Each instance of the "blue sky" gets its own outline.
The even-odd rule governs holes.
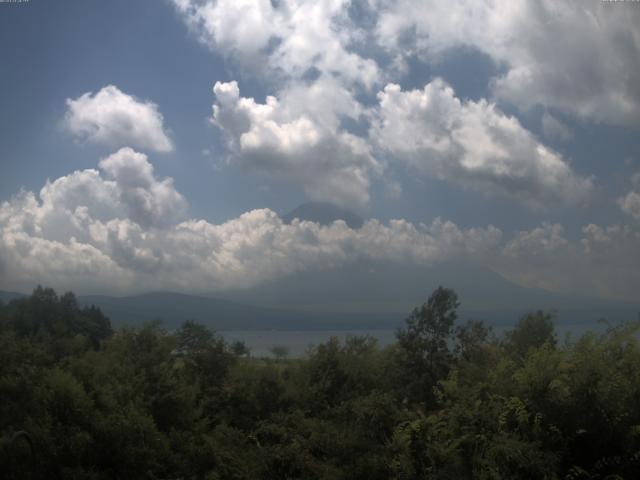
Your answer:
[[[0,48],[3,67],[1,95],[5,113],[2,117],[2,155],[5,174],[0,181],[0,190],[3,200],[15,193],[19,186],[38,190],[46,177],[53,179],[77,169],[94,167],[100,157],[110,153],[108,149],[84,143],[78,146],[60,127],[66,109],[65,100],[113,84],[126,92],[152,100],[160,106],[177,146],[176,153],[155,156],[154,164],[165,175],[173,176],[183,190],[188,190],[194,215],[221,220],[264,204],[265,200],[238,195],[233,181],[221,180],[201,151],[215,145],[214,133],[206,120],[211,114],[213,81],[229,79],[230,73],[221,58],[191,39],[170,5],[155,1],[144,0],[135,2],[117,1],[107,3],[71,1],[62,5],[52,2],[34,1],[24,5],[3,6],[0,17],[2,41]],[[254,191],[258,180],[245,190]]]
[[[27,289],[38,283],[94,292],[165,289],[195,292],[254,286],[297,272],[364,260],[435,264],[454,260],[481,265],[520,285],[632,300],[639,284],[640,158],[640,7],[630,2],[481,2],[472,8],[466,2],[438,3],[403,0],[306,1],[146,0],[105,2],[70,0],[63,3],[33,0],[20,4],[0,4],[0,159],[3,173],[0,177],[0,289]],[[365,231],[344,231],[341,225],[280,225],[276,217],[309,200],[331,202],[376,220]],[[84,257],[78,265],[60,259]]]

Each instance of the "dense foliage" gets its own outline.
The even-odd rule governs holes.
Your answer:
[[[441,288],[410,315],[395,344],[381,350],[370,337],[352,337],[341,343],[335,338],[313,349],[304,359],[285,359],[286,353],[274,351],[275,359],[252,359],[242,344],[231,345],[199,324],[188,322],[171,334],[154,322],[141,328],[112,331],[108,319],[96,308],[80,308],[72,293],[58,297],[52,290],[38,288],[30,298],[13,301],[0,309],[0,477],[4,478],[331,479],[589,479],[640,478],[640,348],[633,323],[558,345],[551,318],[540,311],[523,317],[513,331],[498,339],[480,321],[456,326],[457,299],[453,291]]]

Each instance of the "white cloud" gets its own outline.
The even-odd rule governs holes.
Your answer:
[[[630,3],[587,2],[575,0],[562,2],[547,0],[533,2],[504,0],[473,2],[457,0],[451,2],[400,0],[371,0],[372,7],[379,12],[376,30],[379,44],[396,56],[417,55],[430,63],[439,61],[452,47],[473,47],[489,56],[506,71],[493,80],[493,89],[496,95],[524,109],[537,105],[554,108],[586,120],[636,128],[640,125],[640,61],[640,10]]]
[[[338,76],[347,82],[359,84],[369,88],[377,81],[379,74],[377,63],[354,52],[352,47],[359,42],[361,32],[349,17],[348,10],[351,4],[349,0],[245,0],[172,0],[184,20],[203,43],[224,55],[238,60],[246,69],[266,68],[288,79],[299,79],[304,77],[311,68],[321,72]]]
[[[401,65],[406,58],[414,55],[433,65],[457,47],[472,47],[490,56],[502,72],[490,83],[497,99],[509,101],[524,109],[537,105],[582,118],[622,125],[640,125],[640,91],[633,79],[640,71],[638,37],[631,18],[604,7],[574,3],[489,1],[417,2],[410,0],[371,0],[356,3],[345,0],[240,0],[173,0],[178,13],[204,44],[245,66],[258,66],[252,72],[277,92],[264,103],[240,96],[236,83],[217,84],[214,120],[226,135],[234,163],[298,184],[310,198],[357,205],[368,203],[369,182],[383,170],[380,158],[404,160],[424,173],[483,192],[507,194],[534,206],[583,202],[591,188],[591,180],[577,176],[563,157],[536,139],[516,118],[499,112],[494,101],[462,102],[437,79],[422,91],[403,92],[391,84],[380,94],[381,108],[365,106],[360,94],[380,87],[386,78],[401,77],[407,72],[382,71],[378,64]],[[568,141],[572,131],[549,113],[543,117],[544,135]],[[346,132],[340,117],[374,121],[369,140]],[[381,49],[397,59],[382,60]],[[415,104],[430,98],[428,105]]]
[[[384,260],[425,264],[481,256],[499,242],[502,233],[493,227],[463,230],[452,223],[438,219],[429,225],[415,225],[403,220],[393,220],[387,226],[375,220],[367,221],[361,229],[351,229],[341,220],[325,227],[316,223],[295,221],[286,225],[275,212],[267,209],[252,211],[217,226],[203,220],[183,220],[173,217],[173,223],[149,222],[148,215],[141,215],[138,195],[129,195],[132,188],[142,188],[146,193],[148,212],[181,211],[184,202],[177,192],[169,196],[153,187],[169,188],[170,182],[153,179],[151,167],[143,156],[126,149],[102,161],[101,166],[109,180],[95,170],[75,172],[46,184],[39,195],[26,191],[0,205],[0,256],[3,272],[0,278],[0,288],[26,289],[38,282],[79,291],[134,292],[162,289],[198,292],[255,285],[298,271],[331,268],[362,260]]]
[[[129,271],[119,265],[106,253],[91,244],[91,235],[87,223],[87,209],[82,203],[90,204],[96,199],[88,197],[84,202],[78,197],[78,204],[71,205],[63,195],[42,196],[38,199],[33,192],[23,192],[0,206],[0,283],[2,287],[28,290],[38,283],[53,285],[59,288],[76,289],[83,291],[98,291],[105,286],[111,287],[116,278],[118,282],[127,283],[131,281]],[[87,182],[88,187],[97,175],[97,171],[89,170],[63,177],[52,184],[62,185],[70,176],[75,184]],[[112,186],[107,183],[102,191],[110,190]],[[78,189],[69,193],[72,197]]]
[[[423,173],[484,192],[505,194],[517,198],[535,206],[561,203],[576,203],[585,199],[592,187],[591,180],[577,176],[558,153],[544,146],[513,117],[504,114],[486,100],[475,101],[461,101],[450,86],[437,78],[420,90],[403,91],[398,85],[389,84],[378,95],[380,106],[370,134],[379,147]]]
[[[632,190],[622,197],[618,198],[617,202],[621,209],[636,220],[640,221],[640,172],[632,176],[632,182],[634,189]]]
[[[65,116],[65,126],[78,139],[114,147],[130,146],[162,152],[173,151],[173,145],[163,125],[163,117],[155,103],[140,100],[119,90],[116,86],[109,85],[94,94],[86,93],[76,99],[67,99],[67,112]]]
[[[449,85],[437,78],[420,90],[404,91],[392,83],[378,94],[379,105],[365,110],[334,77],[322,76],[312,83],[295,83],[282,90],[278,98],[269,96],[263,105],[250,98],[242,98],[236,82],[216,83],[213,121],[224,133],[231,153],[230,161],[250,171],[259,172],[296,184],[312,199],[359,207],[368,204],[370,181],[383,173],[384,165],[377,157],[384,153],[390,161],[398,159],[407,163],[419,172],[486,193],[508,195],[536,207],[560,203],[577,204],[587,199],[592,182],[575,174],[561,155],[543,145],[513,117],[503,114],[493,104],[483,100],[476,102],[459,100]],[[355,121],[365,119],[372,124],[367,139],[342,130],[342,120],[348,117]]]
[[[640,33],[637,28],[640,12],[634,5],[609,2],[571,0],[563,2],[548,0],[529,2],[522,0],[489,0],[478,2],[459,0],[444,2],[433,0],[368,0],[362,3],[343,0],[172,0],[180,15],[202,42],[250,69],[264,68],[288,78],[301,79],[311,69],[338,76],[347,83],[356,83],[370,88],[407,71],[392,71],[410,56],[417,56],[429,63],[436,63],[456,47],[472,47],[490,56],[502,71],[492,82],[495,95],[525,109],[538,105],[554,108],[588,120],[636,128],[640,123]],[[384,72],[371,53],[380,49],[386,50],[393,58]]]
[[[573,131],[557,118],[545,111],[541,119],[544,136],[550,138],[557,139],[563,141],[570,141],[573,137]]]
[[[144,227],[170,225],[184,216],[187,208],[187,202],[174,188],[173,179],[169,178],[159,181],[154,178],[153,166],[149,163],[146,155],[136,152],[129,148],[124,148],[100,161],[99,165],[110,177],[114,179],[118,187],[119,199],[127,209],[129,218]]]
[[[358,207],[364,206],[369,200],[370,177],[381,172],[382,167],[374,157],[366,140],[341,130],[340,123],[343,117],[358,117],[361,108],[348,91],[340,86],[333,78],[322,76],[310,85],[294,84],[281,93],[280,99],[269,95],[264,104],[257,103],[253,98],[241,98],[237,82],[215,83],[214,90],[217,99],[213,109],[213,121],[225,134],[231,154],[230,161],[248,170],[263,173],[298,185],[311,199]]]
[[[437,219],[429,224],[413,224],[405,220],[393,220],[386,224],[371,219],[358,229],[349,228],[342,220],[325,226],[312,222],[295,220],[287,225],[270,209],[253,210],[220,225],[170,214],[156,223],[155,212],[181,212],[185,202],[177,192],[168,195],[161,189],[171,189],[171,180],[157,181],[145,157],[126,149],[101,162],[104,173],[92,169],[76,172],[47,183],[39,193],[22,192],[0,205],[0,289],[29,290],[36,282],[80,292],[127,293],[161,290],[204,292],[258,285],[296,272],[336,268],[357,262],[391,262],[426,266],[451,261],[484,265],[525,286],[635,300],[640,279],[640,232],[628,226],[585,226],[579,239],[571,240],[559,224],[545,224],[532,230],[517,233],[505,243],[502,232],[494,227],[462,229],[450,221]],[[144,203],[153,214],[140,214],[139,196],[129,194],[131,188],[143,188],[152,198]]]
[[[626,195],[618,200],[620,206],[624,212],[632,216],[635,220],[640,220],[640,193],[635,191],[631,191]]]
[[[172,225],[186,218],[187,201],[175,190],[172,179],[157,180],[153,174],[153,168],[144,154],[135,152],[129,148],[124,148],[99,162],[105,173],[106,179],[95,169],[77,171],[52,181],[47,181],[37,196],[30,192],[23,192],[11,201],[3,203],[0,221],[5,231],[21,232],[57,241],[67,241],[72,237],[83,242],[103,236],[107,233],[90,227],[97,222],[104,224],[114,219],[131,221],[145,229],[160,228]]]
[[[278,28],[275,13],[270,0],[221,0],[214,2],[200,2],[189,0],[172,0],[175,6],[185,21],[198,37],[200,41],[214,49],[220,49],[225,55],[237,55],[244,63],[249,64],[256,61],[264,52],[271,38],[276,35]]]
[[[606,227],[590,224],[582,229],[582,236],[576,242],[568,239],[562,225],[548,223],[530,231],[520,232],[514,236],[490,262],[492,267],[509,279],[524,286],[542,288],[552,291],[578,293],[603,297],[637,301],[637,287],[640,283],[640,233],[628,226],[616,225]]]

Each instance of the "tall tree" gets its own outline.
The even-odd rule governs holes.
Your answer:
[[[403,373],[402,377],[412,401],[424,402],[431,407],[435,399],[434,388],[439,380],[444,379],[449,372],[452,356],[449,345],[453,331],[453,326],[457,316],[456,310],[459,305],[457,294],[453,290],[440,286],[432,294],[426,303],[413,311],[406,321],[406,327],[397,331],[398,347],[398,359]]]

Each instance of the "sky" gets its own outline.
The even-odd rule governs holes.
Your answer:
[[[124,294],[158,290],[207,293],[258,287],[301,272],[319,272],[362,263],[434,267],[465,264],[491,271],[518,285],[601,298],[638,300],[640,279],[640,2],[621,1],[405,0],[69,0],[62,2],[34,0],[0,6],[0,289],[26,291],[39,284],[86,293]],[[280,216],[307,201],[328,202],[368,219],[361,228],[303,222],[283,223]]]

